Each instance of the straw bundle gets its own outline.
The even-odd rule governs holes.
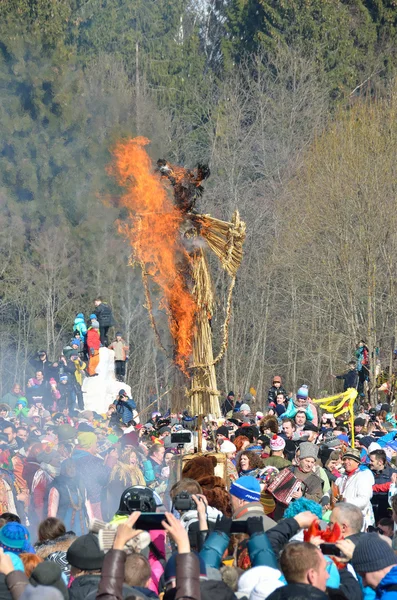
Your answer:
[[[246,223],[240,219],[239,211],[235,210],[232,219],[230,223],[215,218],[209,215],[202,215],[194,216],[194,220],[200,224],[200,234],[207,242],[209,246],[215,254],[220,260],[223,268],[233,277],[237,274],[238,269],[241,263],[243,255],[243,245],[246,233]]]
[[[212,334],[210,324],[214,301],[210,274],[207,262],[203,251],[199,249],[193,258],[192,275],[195,283],[193,291],[198,307],[196,318],[196,328],[193,343],[193,363],[201,366],[194,368],[191,383],[191,388],[188,392],[191,402],[191,408],[192,414],[213,414],[220,417],[219,394],[217,387],[212,345]]]

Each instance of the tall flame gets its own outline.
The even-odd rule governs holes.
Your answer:
[[[183,213],[172,201],[166,189],[160,181],[160,174],[154,172],[152,162],[144,147],[150,142],[146,138],[138,137],[130,140],[118,142],[113,151],[114,161],[110,171],[117,179],[118,183],[127,190],[119,201],[128,211],[130,221],[119,228],[128,238],[133,249],[136,259],[141,262],[148,274],[161,290],[160,307],[167,311],[170,330],[175,346],[175,361],[184,372],[191,353],[196,311],[196,303],[186,283],[186,267],[191,260],[181,241],[180,228],[183,221]]]

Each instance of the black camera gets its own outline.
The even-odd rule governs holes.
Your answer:
[[[139,511],[143,513],[156,513],[156,502],[152,490],[142,487],[143,488],[130,487],[125,490],[121,496],[119,509],[117,514],[128,515],[135,511]]]
[[[173,508],[181,512],[192,510],[196,510],[197,508],[196,504],[191,495],[187,491],[183,491],[175,496],[173,504]]]
[[[191,443],[191,433],[189,432],[183,432],[179,433],[172,433],[171,436],[171,444],[187,444]]]

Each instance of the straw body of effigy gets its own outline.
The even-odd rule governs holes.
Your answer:
[[[196,251],[192,261],[192,276],[194,283],[193,293],[198,307],[193,343],[193,364],[190,368],[192,372],[191,388],[188,393],[193,414],[211,414],[217,417],[221,416],[216,379],[215,366],[221,359],[226,351],[228,340],[228,329],[231,316],[231,308],[232,294],[238,269],[242,259],[242,248],[245,237],[245,223],[240,220],[239,213],[235,211],[232,222],[228,223],[214,218],[209,215],[195,215],[193,220],[199,223],[200,227],[199,233],[207,242],[211,249],[221,261],[221,265],[231,277],[231,281],[227,298],[226,315],[223,327],[223,341],[217,357],[213,358],[212,333],[210,322],[212,315],[214,301],[211,278],[207,261],[202,249]]]
[[[206,258],[202,249],[199,249],[193,258],[192,273],[194,283],[193,294],[197,303],[196,326],[193,341],[193,363],[198,366],[193,368],[191,383],[191,387],[188,393],[190,400],[190,406],[192,414],[197,415],[201,414],[205,415],[212,414],[220,417],[219,394],[217,388],[215,368],[213,358],[212,333],[210,324],[213,308],[213,296],[211,279]]]

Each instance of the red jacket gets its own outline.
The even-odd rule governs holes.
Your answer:
[[[100,337],[97,329],[91,328],[87,331],[87,336],[86,340],[87,346],[89,350],[93,349],[95,350],[99,350],[100,346],[101,346]]]

